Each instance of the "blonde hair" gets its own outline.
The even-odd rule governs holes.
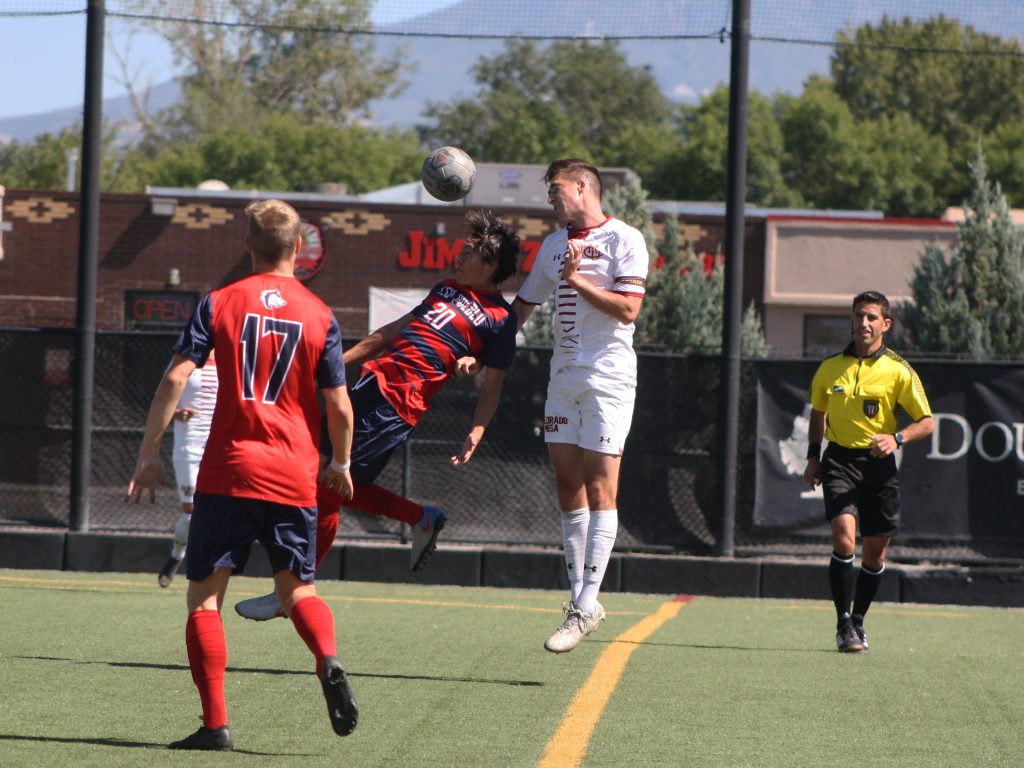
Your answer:
[[[247,240],[253,256],[264,262],[275,263],[286,260],[292,253],[299,235],[300,223],[299,215],[292,206],[280,200],[272,199],[250,203],[245,210],[248,220]]]

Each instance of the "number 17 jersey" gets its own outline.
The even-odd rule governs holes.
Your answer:
[[[321,414],[316,390],[345,386],[341,336],[333,313],[295,278],[257,273],[210,293],[201,300],[173,350],[201,365],[212,347],[216,351],[219,385],[209,439],[200,467],[196,490],[206,493],[256,499],[295,506],[315,506]]]

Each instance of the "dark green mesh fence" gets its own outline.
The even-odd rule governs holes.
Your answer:
[[[543,441],[541,426],[550,352],[522,348],[507,378],[501,407],[471,463],[454,469],[448,459],[461,445],[476,403],[475,380],[453,380],[446,386],[404,450],[395,454],[379,482],[418,501],[440,505],[450,513],[445,542],[557,545],[561,539],[552,475]],[[637,405],[623,461],[619,495],[620,527],[617,548],[640,551],[713,554],[720,529],[717,444],[720,358],[640,355]],[[0,526],[68,527],[74,333],[66,330],[0,330],[0,358],[5,362],[0,382]],[[125,504],[122,493],[132,471],[150,400],[169,358],[173,334],[101,333],[97,335],[89,526],[91,530],[169,532],[179,510],[173,486],[159,489],[157,503]],[[735,540],[736,554],[819,554],[828,552],[828,527],[797,532],[759,529],[753,522],[757,391],[754,363],[743,364]],[[892,554],[905,559],[965,560],[1024,556],[1016,550],[991,553],[966,539],[898,541]],[[345,510],[338,534],[344,538],[403,539],[407,532],[396,522]],[[166,476],[173,482],[170,430],[163,444]]]
[[[453,380],[444,388],[404,451],[394,456],[379,482],[417,500],[443,506],[452,516],[445,541],[553,544],[561,540],[553,482],[541,431],[549,351],[521,349],[506,381],[502,405],[476,455],[466,467],[452,468],[448,458],[460,447],[476,404],[476,380]],[[715,424],[717,416],[718,359],[643,356],[640,365],[640,386],[634,423],[625,454],[620,495],[622,546],[637,549],[711,552],[718,525],[715,513]],[[13,330],[0,332],[0,353],[6,365],[0,392],[0,525],[68,526],[71,451],[73,335],[70,331]],[[97,336],[89,523],[90,529],[149,532],[169,530],[179,509],[172,485],[158,490],[157,503],[125,504],[122,493],[132,470],[149,403],[169,358],[173,334],[101,333]],[[401,525],[386,519],[345,511],[338,535],[350,537],[401,537]],[[172,481],[170,429],[163,445],[166,476]]]

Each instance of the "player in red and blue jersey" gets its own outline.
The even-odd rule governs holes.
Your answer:
[[[484,379],[470,429],[459,451],[450,458],[456,467],[469,462],[497,408],[504,377],[514,358],[517,320],[498,286],[515,272],[520,246],[518,236],[509,224],[487,212],[473,210],[466,216],[471,231],[455,261],[456,278],[439,282],[413,311],[372,333],[344,353],[345,364],[361,364],[360,375],[350,392],[356,422],[350,466],[355,490],[348,501],[324,483],[318,485],[318,563],[326,555],[335,536],[341,504],[368,513],[406,522],[412,529],[411,569],[419,571],[432,553],[446,518],[440,509],[415,503],[375,483],[394,451],[405,442],[430,406],[430,399],[452,375],[459,357],[474,356],[484,365]],[[283,614],[273,594],[238,602],[236,612],[249,619],[266,620]]]
[[[203,297],[174,347],[174,356],[153,399],[134,475],[125,497],[137,501],[147,487],[153,500],[155,483],[164,481],[158,446],[188,377],[215,350],[218,363],[219,386],[210,433],[199,470],[188,542],[186,643],[191,671],[203,705],[203,727],[170,748],[224,750],[232,749],[224,692],[227,649],[220,609],[231,573],[244,569],[253,540],[263,543],[273,568],[276,593],[300,635],[314,655],[332,726],[338,735],[348,735],[356,726],[358,710],[344,667],[337,657],[333,615],[314,587],[317,520],[316,497],[321,419],[317,390],[323,395],[334,461],[326,471],[324,484],[341,497],[351,496],[352,478],[348,471],[353,421],[351,403],[347,392],[339,328],[332,312],[294,277],[294,261],[301,245],[298,213],[283,201],[269,200],[249,205],[247,246],[255,273]]]

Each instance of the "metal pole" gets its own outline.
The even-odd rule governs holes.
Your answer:
[[[411,494],[412,478],[412,451],[411,440],[406,440],[403,446],[402,494],[405,498],[409,498]],[[402,544],[411,539],[411,529],[403,522],[400,528],[400,539]]]
[[[744,247],[744,210],[746,187],[748,75],[749,63],[750,0],[733,0],[733,21],[731,47],[730,103],[728,137],[728,173],[726,207],[725,271],[720,416],[719,481],[722,521],[716,549],[718,555],[730,557],[734,554],[736,475],[738,447],[741,354],[742,290]]]
[[[99,186],[102,108],[102,75],[105,9],[103,0],[89,0],[87,9],[85,79],[82,149],[82,166],[79,219],[79,253],[78,257],[72,447],[70,502],[70,529],[77,531],[89,530],[89,483],[91,471],[91,435],[94,387],[99,210]]]

